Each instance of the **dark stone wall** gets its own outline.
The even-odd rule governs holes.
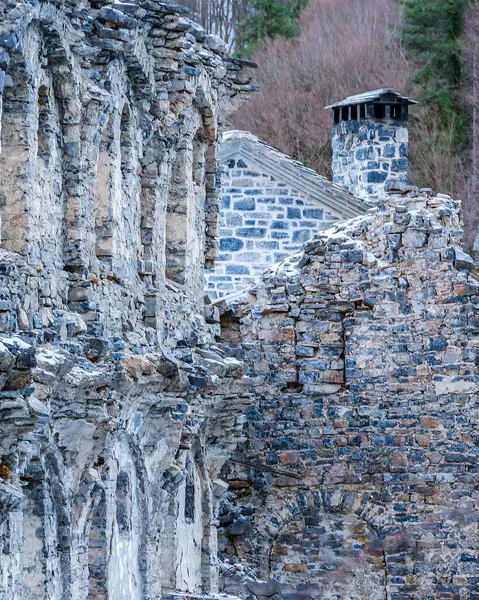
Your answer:
[[[429,197],[416,195],[391,197],[373,214],[353,220],[317,236],[305,247],[303,254],[266,273],[257,288],[223,319],[226,338],[242,345],[256,389],[256,401],[246,414],[247,445],[238,450],[223,472],[231,487],[221,515],[221,549],[229,559],[224,586],[225,591],[245,590],[263,596],[405,600],[479,598],[478,543],[478,393],[479,285],[471,259],[458,248],[461,241],[460,204],[445,196]],[[256,576],[266,583],[251,583]]]

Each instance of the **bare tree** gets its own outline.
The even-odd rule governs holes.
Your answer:
[[[239,25],[246,15],[248,8],[248,0],[181,0],[181,4],[185,5],[190,9],[192,18],[203,26],[207,32],[215,34],[221,37],[234,51],[234,43]]]
[[[394,0],[312,0],[301,16],[302,33],[296,40],[277,39],[269,42],[252,58],[259,64],[258,77],[261,91],[233,117],[233,125],[238,128],[251,130],[265,141],[302,161],[323,174],[330,175],[331,163],[330,136],[331,116],[324,106],[354,93],[381,87],[395,87],[405,92],[412,71],[403,54],[400,37],[400,9]]]

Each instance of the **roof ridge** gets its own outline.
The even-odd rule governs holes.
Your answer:
[[[282,168],[281,175],[298,191],[304,195],[310,195],[311,199],[334,210],[347,216],[363,214],[369,210],[370,206],[362,199],[354,195],[331,181],[326,177],[283,152],[269,145],[252,134],[248,136],[248,132],[234,131],[223,134],[223,141],[220,147],[219,155],[222,162],[228,160],[242,145],[246,153],[250,153],[249,158],[261,167],[261,158],[257,158],[258,150],[264,161],[275,161],[270,164],[264,162],[262,166],[269,173],[274,167],[274,163]],[[272,174],[278,179],[278,172]],[[234,135],[238,133],[245,135]]]

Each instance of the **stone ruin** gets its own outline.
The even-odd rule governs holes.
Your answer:
[[[406,186],[403,178],[374,188],[371,200],[379,205],[367,214],[317,234],[300,253],[276,265],[234,305],[204,300],[203,274],[217,256],[220,174],[217,143],[228,114],[255,89],[245,68],[253,64],[228,57],[226,44],[186,18],[182,7],[149,0],[126,3],[97,0],[4,1],[0,6],[1,191],[0,341],[0,600],[176,600],[232,594],[245,599],[391,600],[479,598],[478,545],[478,423],[479,277],[471,258],[461,250],[462,229],[459,201]],[[364,126],[374,126],[376,161],[360,163],[360,171],[395,171],[380,142],[381,130],[391,131],[393,115],[385,110]],[[347,116],[346,153],[357,143],[353,110]],[[362,158],[345,153],[341,165],[357,167]]]
[[[371,600],[479,599],[478,546],[479,465],[478,452],[479,394],[479,277],[470,258],[460,248],[462,233],[459,203],[448,196],[414,192],[389,196],[376,211],[317,234],[300,253],[266,271],[260,284],[223,315],[223,337],[233,345],[243,345],[256,399],[247,412],[245,431],[248,442],[240,446],[221,474],[230,486],[220,514],[220,550],[226,559],[224,590],[242,597]]]
[[[240,445],[221,473],[230,486],[220,512],[219,548],[224,559],[223,591],[240,597],[333,600],[426,600],[479,598],[479,469],[477,428],[479,420],[479,270],[462,248],[461,201],[407,184],[407,108],[412,102],[389,89],[352,97],[333,107],[333,168],[336,181],[377,207],[368,213],[318,233],[298,253],[265,271],[260,282],[244,295],[222,300],[222,338],[233,347],[242,348],[254,391],[254,400],[246,414],[246,445]]]
[[[15,2],[0,3],[1,188],[0,335],[0,599],[5,600],[154,599],[166,593],[204,594],[217,592],[216,510],[224,485],[216,476],[241,435],[243,412],[249,398],[243,366],[229,349],[214,341],[219,330],[214,308],[203,303],[203,270],[216,256],[220,184],[216,142],[228,113],[243,101],[252,87],[240,61],[226,57],[226,45],[184,17],[184,8],[151,0],[129,3],[72,0]]]

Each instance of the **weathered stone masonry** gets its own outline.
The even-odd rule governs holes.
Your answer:
[[[327,228],[335,222],[362,214],[368,208],[366,204],[299,162],[262,142],[251,133],[242,131],[228,131],[223,134],[219,157],[224,169],[222,180],[222,202],[220,214],[220,252],[214,268],[206,272],[206,291],[212,299],[243,289],[257,281],[264,269],[297,251],[319,230]]]
[[[408,184],[408,120],[409,106],[417,103],[392,89],[391,88],[375,90],[347,98],[328,107],[332,109],[333,117],[332,143],[333,151],[333,182],[346,190],[372,204],[376,203],[392,185],[402,184],[404,186]]]
[[[249,398],[242,365],[228,349],[214,342],[218,330],[214,309],[203,305],[203,270],[216,257],[220,184],[216,142],[226,114],[252,90],[241,61],[226,58],[226,45],[183,16],[184,8],[151,0],[129,3],[63,1],[4,2],[0,7],[0,97],[1,101],[0,212],[2,218],[0,276],[0,594],[2,600],[158,599],[164,593],[214,594],[217,590],[216,510],[224,485],[216,475],[241,436],[242,414]]]
[[[460,250],[462,232],[459,216],[460,204],[446,196],[431,197],[415,193],[388,197],[375,212],[318,234],[302,252],[267,271],[261,282],[235,311],[224,314],[225,336],[235,345],[242,343],[256,389],[256,400],[247,413],[246,432],[248,439],[224,469],[231,488],[222,510],[220,548],[230,559],[224,590],[259,597],[298,595],[320,599],[416,600],[479,598],[478,515],[479,323],[479,283],[471,259]]]

